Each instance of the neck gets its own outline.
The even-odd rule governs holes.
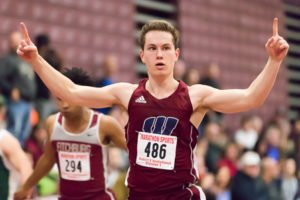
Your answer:
[[[91,111],[87,108],[83,108],[81,111],[71,116],[64,116],[65,120],[65,128],[66,128],[71,131],[77,133],[75,132],[80,132],[85,129],[85,128],[89,121],[90,117],[90,113]]]
[[[174,76],[170,76],[166,78],[160,78],[162,77],[154,78],[150,76],[149,75],[149,79],[146,84],[146,90],[151,93],[151,94],[157,98],[162,99],[160,98],[165,98],[171,95],[177,88],[179,83],[172,77]]]

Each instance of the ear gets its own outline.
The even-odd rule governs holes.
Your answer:
[[[175,51],[176,58],[176,62],[178,60],[180,53],[180,49],[178,47]]]
[[[142,62],[145,63],[144,60],[144,51],[141,49],[140,48],[139,54]]]

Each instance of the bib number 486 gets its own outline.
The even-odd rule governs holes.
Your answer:
[[[168,145],[164,144],[159,145],[158,143],[154,143],[148,142],[148,144],[146,146],[144,151],[147,155],[148,158],[151,155],[152,158],[157,158],[158,155],[160,159],[164,159],[166,156],[166,146]]]

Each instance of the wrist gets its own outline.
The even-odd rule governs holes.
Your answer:
[[[270,58],[269,56],[268,61],[270,64],[278,65],[279,66],[281,64],[282,60],[280,60],[280,61],[275,59],[271,57]]]
[[[41,56],[38,54],[35,58],[31,59],[29,63],[34,69],[35,67],[35,65],[36,67],[41,60]]]

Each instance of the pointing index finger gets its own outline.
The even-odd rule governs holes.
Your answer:
[[[24,23],[22,21],[20,24],[23,34],[25,40],[27,44],[30,44],[30,38],[26,27]]]
[[[274,18],[273,23],[273,36],[277,36],[278,34],[278,18]]]

